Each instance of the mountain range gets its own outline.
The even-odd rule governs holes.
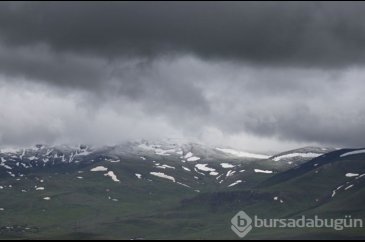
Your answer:
[[[259,154],[222,147],[214,147],[196,143],[139,141],[141,142],[128,142],[120,145],[99,147],[84,145],[73,146],[59,145],[37,145],[31,148],[13,149],[0,149],[0,239],[44,239],[48,238],[73,239],[239,239],[230,229],[230,220],[238,211],[243,210],[250,215],[257,215],[270,218],[295,218],[302,215],[318,215],[331,218],[349,216],[365,218],[365,149],[338,149],[326,147],[307,147],[276,154]],[[280,229],[256,229],[247,236],[248,239],[341,238],[356,239],[365,237],[364,229],[351,229],[344,231],[337,231],[329,229],[304,229],[300,230]]]

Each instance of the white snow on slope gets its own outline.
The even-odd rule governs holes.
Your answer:
[[[235,174],[237,172],[235,171],[229,170],[226,175],[226,177],[229,177]]]
[[[113,171],[109,171],[109,172],[103,175],[111,177],[112,180],[116,182],[120,182],[120,181],[114,173]]]
[[[254,169],[255,174],[256,173],[259,173],[272,174],[273,172],[274,171],[266,170]]]
[[[13,169],[9,166],[3,163],[0,163],[0,167],[1,166],[9,170],[11,170]]]
[[[358,174],[352,173],[348,173],[344,176],[349,177],[356,177],[360,175]]]
[[[155,149],[155,153],[156,155],[165,156],[170,156],[170,153],[176,152],[175,151],[174,149],[168,150],[159,149]]]
[[[178,184],[185,187],[190,188],[191,188],[191,187],[185,184],[180,182],[175,182]]]
[[[189,158],[193,156],[193,153],[189,152],[183,157],[185,158]]]
[[[91,154],[92,152],[84,150],[83,151],[77,154],[74,155],[76,156],[86,156]]]
[[[228,186],[228,187],[232,187],[241,183],[242,183],[242,180],[237,180],[237,181],[229,185]]]
[[[336,191],[338,190],[334,190],[332,193],[331,198],[332,196],[332,198],[336,196]]]
[[[234,168],[235,166],[228,163],[221,163],[221,165],[220,163],[221,167],[227,169]]]
[[[259,159],[268,159],[270,156],[258,154],[256,154],[240,151],[235,150],[231,149],[216,148],[216,150],[220,151],[224,153],[239,157],[243,157]]]
[[[355,179],[359,179],[365,176],[365,174],[362,174],[360,175]]]
[[[166,179],[170,180],[174,182],[175,182],[175,178],[171,176],[169,176],[163,173],[159,172],[150,172],[151,175]]]
[[[354,185],[349,185],[349,186],[344,189],[344,190],[348,190],[352,188]]]
[[[345,185],[342,185],[338,187],[334,190],[333,191],[331,196],[332,198],[336,196],[337,192],[338,191]]]
[[[205,176],[205,174],[201,172],[195,167],[194,170],[195,172],[203,176]]]
[[[202,171],[209,172],[215,172],[216,170],[212,168],[207,167],[208,164],[199,164],[195,165],[196,168]]]
[[[365,149],[361,149],[363,150],[359,150],[345,153],[339,156],[342,157],[347,157],[345,156],[360,154],[365,153]]]
[[[187,161],[192,162],[200,160],[200,158],[195,156],[191,156],[193,157],[187,158]]]
[[[323,154],[313,153],[292,153],[284,155],[283,155],[276,157],[272,158],[272,160],[277,161],[279,161],[283,159],[299,157],[306,158],[315,158],[320,156]]]
[[[9,148],[2,148],[0,149],[0,153],[16,153],[21,150],[18,148],[13,148],[7,147]]]
[[[175,152],[175,149],[172,149],[164,150],[155,145],[151,145],[142,144],[138,145],[138,147],[146,150],[155,151],[153,152],[157,155],[166,156],[170,156],[170,154]]]
[[[175,167],[167,165],[163,164],[165,165],[156,166],[156,168],[165,169],[175,169]]]
[[[103,166],[98,166],[90,170],[93,172],[107,171],[109,169]]]
[[[184,157],[187,161],[192,162],[200,160],[200,158],[196,156],[193,156],[195,155],[191,152],[188,152]]]
[[[139,179],[143,178],[142,177],[142,175],[137,173],[134,175]]]
[[[7,172],[11,177],[15,177],[15,173],[14,175],[12,172],[7,171]]]
[[[190,171],[188,172],[192,171],[188,168],[183,166],[181,167],[186,171]]]
[[[217,177],[216,176],[216,180],[218,180],[225,174],[222,174]]]

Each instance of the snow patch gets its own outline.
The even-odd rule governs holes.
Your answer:
[[[190,188],[191,188],[191,187],[187,185],[180,182],[175,182],[178,184],[185,187]]]
[[[340,157],[344,157],[352,155],[361,154],[365,153],[365,149],[361,149],[363,150],[358,150],[350,152],[345,153],[341,155],[340,156]]]
[[[229,185],[228,186],[228,187],[232,187],[237,185],[243,182],[241,181],[243,180],[237,180],[237,181]]]
[[[187,171],[191,172],[192,171],[188,168],[183,166],[181,167],[186,171]]]
[[[201,172],[195,167],[194,169],[196,173],[201,174],[199,175],[205,176],[205,174]]]
[[[158,147],[160,146],[152,145],[140,144],[139,147],[140,148],[147,150],[155,151],[153,152],[157,155],[164,156],[170,156],[170,152],[171,153],[175,152],[175,149],[172,149],[164,150],[160,148]]]
[[[292,153],[279,156],[272,158],[272,160],[277,161],[279,161],[283,159],[293,158],[297,157],[308,158],[315,158],[320,156],[323,154],[314,153],[308,152],[310,153]]]
[[[150,172],[151,175],[162,178],[170,180],[174,182],[175,182],[175,178],[171,176],[169,176],[163,173],[159,172]]]
[[[359,176],[359,174],[353,173],[348,173],[344,176],[349,177],[355,177]]]
[[[344,189],[344,190],[348,190],[352,188],[354,185],[349,185],[349,186]]]
[[[98,166],[90,170],[93,172],[97,172],[106,171],[109,169],[103,166]]]
[[[175,167],[167,165],[162,165],[160,166],[156,166],[156,168],[165,169],[175,169]]]
[[[32,161],[36,159],[36,157],[34,156],[30,157],[28,157],[28,160]]]
[[[197,161],[201,159],[200,157],[193,156],[189,158],[187,158],[188,163],[189,162],[192,162]]]
[[[198,164],[194,166],[199,170],[207,172],[215,172],[216,170],[212,168],[207,167],[208,164]]]
[[[13,169],[9,166],[3,163],[1,163],[0,166],[1,166],[9,170],[11,170]]]
[[[274,171],[266,170],[254,169],[254,172],[257,173],[272,174],[273,172]]]
[[[120,181],[114,173],[113,171],[109,171],[108,173],[104,174],[104,176],[108,176],[111,177],[112,180],[116,182],[120,182]]]
[[[193,153],[191,152],[189,152],[183,157],[187,159],[188,158],[192,157],[193,155]]]
[[[17,148],[13,148],[10,147],[6,148],[2,148],[0,149],[0,153],[16,153],[20,150]]]
[[[226,177],[229,177],[235,174],[237,172],[235,171],[229,170],[226,175]]]
[[[235,150],[231,149],[216,148],[216,150],[220,151],[224,153],[239,157],[243,157],[259,159],[268,159],[270,156],[258,154],[256,154],[240,151]]]
[[[92,152],[84,150],[83,151],[75,155],[78,156],[86,156],[91,154]]]
[[[225,174],[222,174],[217,177],[216,176],[216,180],[218,180]]]
[[[222,168],[227,169],[234,168],[235,166],[228,163],[222,163],[220,164]]]

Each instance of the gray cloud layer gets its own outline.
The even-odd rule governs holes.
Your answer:
[[[300,143],[317,143],[344,146],[363,146],[365,115],[364,101],[365,75],[364,64],[365,30],[364,3],[239,3],[227,2],[202,3],[131,3],[41,3],[0,3],[0,93],[0,144],[28,144],[38,142],[60,142],[111,143],[136,137],[192,136],[215,142],[240,143],[252,149],[271,150],[278,142],[291,147]]]
[[[203,57],[228,58],[278,65],[320,65],[327,66],[349,64],[356,64],[364,61],[365,30],[365,3],[301,2],[297,3],[273,2],[254,3],[250,2],[193,2],[152,2],[66,3],[33,3],[1,3],[0,14],[0,35],[5,42],[12,45],[26,45],[30,43],[46,43],[56,50],[102,55],[107,58],[111,58],[122,55],[138,55],[147,56],[160,55],[168,51],[192,52]]]

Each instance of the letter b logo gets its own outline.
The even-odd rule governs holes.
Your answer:
[[[252,229],[252,219],[243,211],[239,211],[231,220],[231,228],[233,232],[234,232],[241,238],[245,237]]]

